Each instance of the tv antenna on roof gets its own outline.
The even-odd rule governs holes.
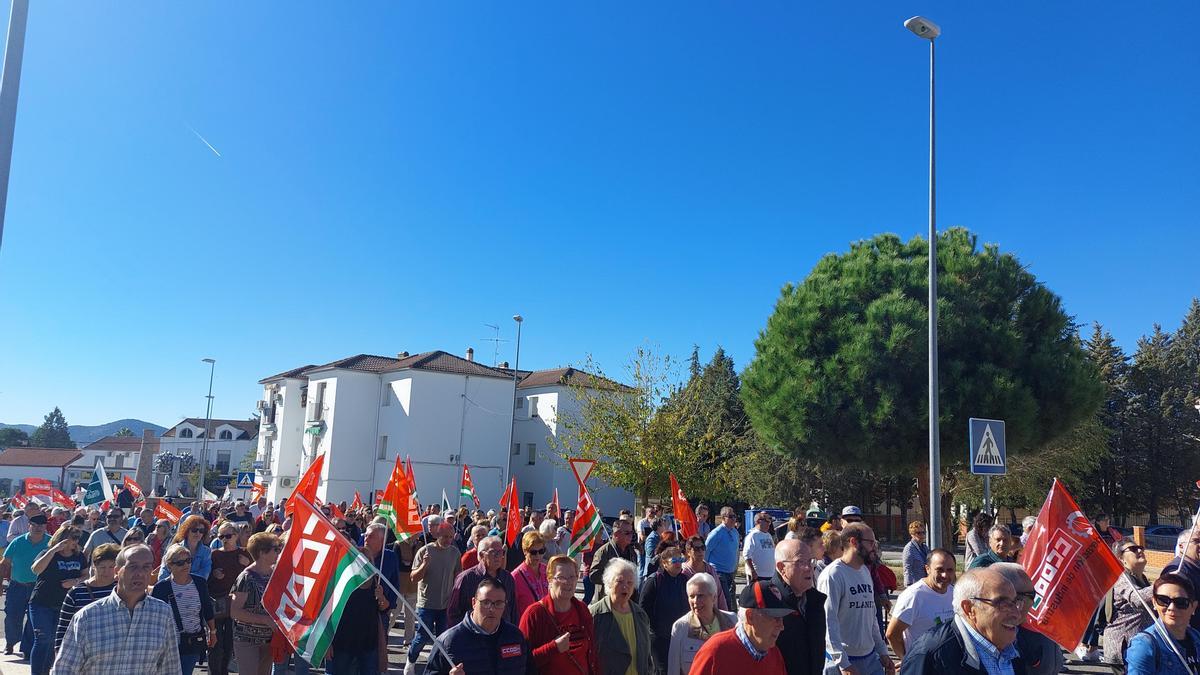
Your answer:
[[[494,346],[493,368],[498,364],[498,359],[501,343],[509,342],[509,340],[499,338],[500,326],[491,324],[486,323],[482,324],[490,328],[494,331],[494,336],[490,338],[481,338],[481,340],[493,342]]]

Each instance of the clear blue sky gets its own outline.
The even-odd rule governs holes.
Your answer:
[[[0,254],[0,422],[36,423],[57,404],[73,424],[136,417],[166,425],[204,412],[208,355],[217,359],[215,416],[246,417],[260,393],[257,379],[291,367],[355,354],[474,348],[490,364],[489,322],[513,337],[512,313],[525,315],[521,365],[547,368],[582,361],[589,352],[611,373],[645,340],[683,359],[696,342],[706,356],[721,343],[743,368],[784,282],[803,279],[820,256],[882,231],[912,237],[925,228],[927,48],[900,25],[917,12],[939,21],[939,223],[966,226],[1022,259],[1082,323],[1104,322],[1128,349],[1157,321],[1174,329],[1200,285],[1200,41],[1197,3],[1060,3],[694,3],[197,2],[117,3],[35,0],[30,17],[5,237]],[[188,127],[220,151],[218,159]]]

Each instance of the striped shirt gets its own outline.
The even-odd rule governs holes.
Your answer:
[[[131,611],[114,591],[80,610],[70,622],[52,672],[56,675],[110,675],[114,673],[136,673],[140,675],[178,675],[181,671],[176,628],[171,609],[166,603],[151,597],[143,598]]]
[[[178,584],[172,578],[171,583],[172,591],[182,624],[182,633],[198,633],[204,628],[201,619],[201,603],[196,585],[189,578],[187,584]]]
[[[79,610],[106,596],[111,594],[115,587],[115,583],[104,586],[93,587],[85,583],[74,587],[67,592],[60,614],[56,631],[55,648],[60,648],[69,623]]]

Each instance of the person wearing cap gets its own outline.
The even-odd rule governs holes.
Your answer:
[[[40,506],[35,500],[30,499],[26,503],[23,508],[21,513],[12,519],[7,534],[6,544],[10,544],[18,537],[30,531],[29,522],[29,518],[42,513]]]
[[[746,585],[738,596],[739,620],[733,630],[721,632],[707,640],[697,653],[690,670],[690,675],[722,675],[730,673],[753,673],[757,675],[787,675],[787,670],[783,657],[776,643],[784,628],[784,618],[794,612],[784,602],[778,589],[770,581],[756,581]]]
[[[845,525],[863,521],[862,511],[860,507],[853,505],[848,505],[843,508],[841,514],[841,519]]]
[[[39,511],[30,516],[26,508],[29,530],[9,543],[0,559],[0,565],[11,567],[11,576],[5,604],[5,619],[6,655],[11,655],[17,640],[21,643],[22,652],[28,655],[32,650],[34,639],[33,621],[27,621],[30,600],[38,576],[32,569],[33,562],[50,546],[45,530],[47,517]]]
[[[775,573],[771,581],[786,606],[794,612],[783,618],[783,630],[777,643],[789,675],[818,675],[823,671],[824,661],[826,624],[824,604],[826,597],[815,588],[812,567],[813,551],[807,543],[800,539],[786,539],[775,546]]]
[[[824,569],[817,581],[818,590],[826,595],[825,607],[826,621],[826,671],[840,669],[843,674],[868,675],[894,671],[894,665],[888,655],[887,645],[877,623],[874,588],[868,563],[879,561],[878,544],[872,529],[863,523],[855,522],[845,526],[841,533],[844,549],[841,556]]]
[[[745,561],[745,573],[748,581],[759,580],[770,580],[774,571],[775,553],[775,540],[771,532],[773,518],[765,512],[759,512],[754,518],[755,528],[746,534],[742,549],[742,554]]]
[[[127,521],[124,514],[121,510],[113,508],[106,513],[106,527],[96,530],[89,536],[84,550],[85,556],[90,558],[92,552],[99,544],[112,543],[121,545],[128,530],[122,525]]]

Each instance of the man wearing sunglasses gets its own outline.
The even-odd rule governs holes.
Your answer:
[[[1173,573],[1164,573],[1152,585],[1153,605],[1163,625],[1147,627],[1133,638],[1126,653],[1127,674],[1132,675],[1164,674],[1169,675],[1194,673],[1200,665],[1200,632],[1188,625],[1196,613],[1195,588],[1187,577]],[[1168,644],[1162,629],[1169,635],[1172,644]]]
[[[901,665],[901,675],[995,675],[1007,673],[1025,675],[1027,671],[1015,644],[1018,629],[1024,618],[1025,601],[1018,595],[1013,585],[1000,572],[989,567],[969,570],[955,582],[953,593],[955,618],[917,638]]]
[[[85,557],[89,559],[96,546],[108,543],[113,543],[119,546],[123,543],[127,530],[124,526],[126,518],[122,511],[114,508],[106,512],[106,527],[92,532],[85,547]]]

